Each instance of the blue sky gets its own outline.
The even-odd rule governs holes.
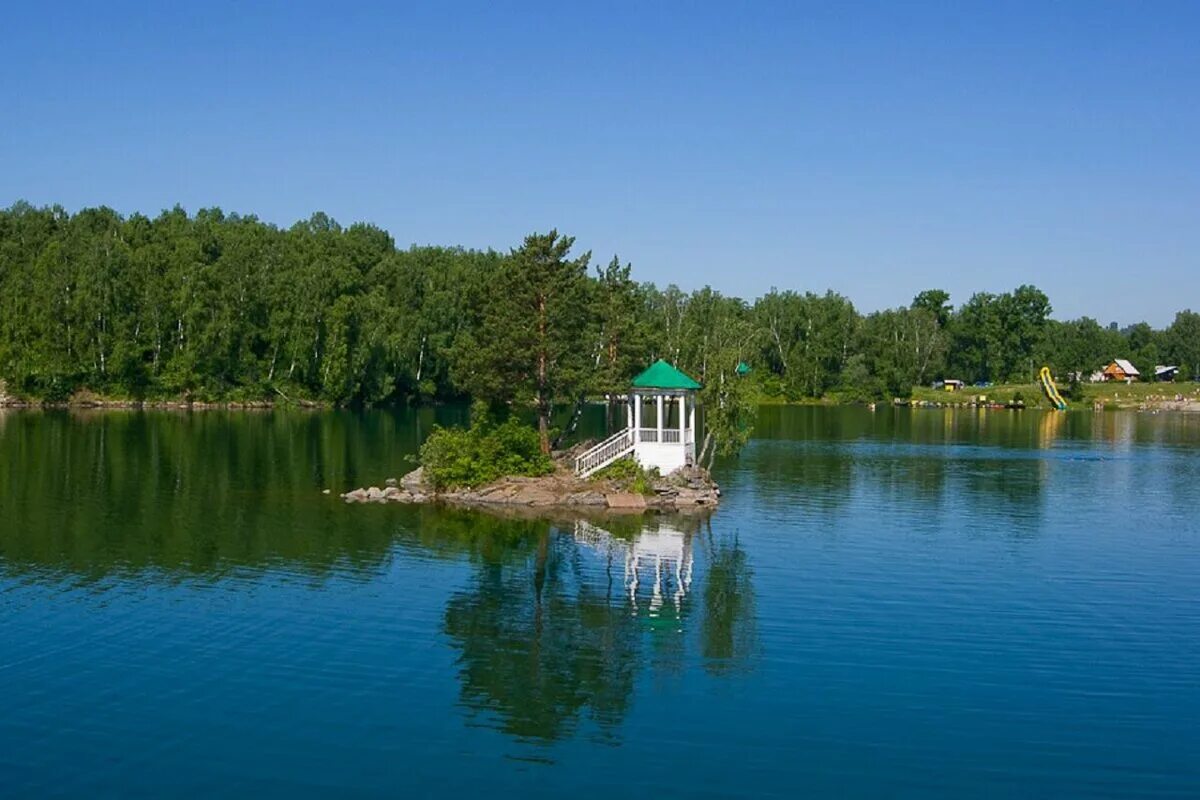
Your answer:
[[[399,242],[508,248],[532,231],[558,227],[603,262],[617,252],[642,279],[694,288],[707,284],[751,299],[772,287],[845,292],[863,311],[903,304],[922,288],[945,287],[959,303],[977,290],[1002,291],[1030,282],[1048,291],[1058,316],[1166,324],[1177,310],[1200,303],[1200,3],[1041,3],[443,3],[431,4],[19,3],[7,8],[0,34],[0,204],[109,205],[123,212],[216,206],[287,225],[320,209],[342,222],[373,221]]]

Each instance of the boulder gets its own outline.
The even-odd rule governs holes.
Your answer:
[[[393,488],[399,486],[397,479],[393,478],[388,478],[385,482],[385,486],[389,488]]]
[[[602,493],[594,491],[587,491],[570,494],[563,499],[569,505],[578,506],[599,507],[607,505],[606,497]]]
[[[424,489],[423,467],[420,467],[415,470],[405,475],[400,481],[400,485],[411,493],[415,493]]]
[[[605,496],[606,504],[610,509],[625,510],[644,510],[647,505],[645,497],[639,494],[627,493],[613,493]]]
[[[508,501],[514,504],[537,506],[546,506],[553,505],[559,502],[559,497],[550,491],[534,486],[522,486]]]
[[[367,492],[360,488],[361,489],[356,489],[341,495],[344,500],[349,503],[364,502],[367,500]]]

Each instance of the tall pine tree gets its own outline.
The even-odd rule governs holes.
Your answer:
[[[589,374],[589,282],[587,274],[590,252],[571,260],[568,256],[574,240],[555,231],[527,236],[521,248],[514,250],[496,274],[495,283],[486,298],[477,332],[463,341],[460,351],[458,384],[472,395],[494,403],[533,407],[536,414],[542,451],[550,452],[550,420],[557,404],[574,401],[582,392]]]

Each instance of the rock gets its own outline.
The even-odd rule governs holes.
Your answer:
[[[646,508],[646,498],[640,494],[624,493],[613,493],[605,496],[606,504],[609,508],[623,510],[642,510]]]
[[[367,492],[361,488],[353,490],[340,496],[348,503],[363,502],[367,501]]]
[[[510,502],[521,505],[542,506],[554,505],[558,500],[558,496],[548,490],[539,488],[535,486],[522,486],[516,493],[511,496]]]
[[[420,467],[415,470],[405,475],[400,481],[400,485],[411,493],[415,493],[424,489],[423,467]]]
[[[366,490],[366,499],[369,501],[379,501],[385,498],[382,491],[379,487],[372,486]]]
[[[601,493],[593,491],[579,492],[568,495],[565,500],[568,505],[598,507],[607,505],[606,497]]]
[[[393,478],[388,478],[385,482],[385,486],[389,488],[393,488],[399,485],[397,479]]]
[[[401,490],[394,485],[388,485],[382,492],[384,498],[390,500],[396,498],[402,494]]]
[[[323,489],[322,494],[326,495],[330,495],[332,490],[328,489]]]

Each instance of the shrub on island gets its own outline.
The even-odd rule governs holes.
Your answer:
[[[553,472],[554,466],[549,456],[541,452],[537,431],[512,417],[499,423],[492,418],[483,404],[476,404],[472,409],[470,426],[465,429],[436,426],[420,449],[420,461],[426,481],[437,490],[477,487],[507,476],[541,476]]]

